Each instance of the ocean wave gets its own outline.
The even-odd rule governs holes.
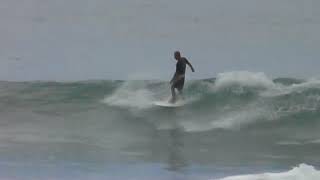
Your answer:
[[[217,78],[215,82],[215,88],[218,89],[223,89],[227,87],[238,85],[239,86],[255,88],[261,88],[266,89],[273,88],[276,86],[274,82],[263,73],[261,72],[253,73],[255,72],[241,71],[236,71],[234,72],[230,72],[222,73],[218,74]]]
[[[316,169],[312,166],[305,164],[301,164],[297,167],[295,167],[291,170],[286,172],[274,173],[253,174],[249,175],[245,175],[233,176],[220,179],[221,180],[313,180],[320,179],[320,171]]]
[[[317,114],[320,114],[320,80],[315,79],[303,80],[297,80],[293,78],[272,79],[263,73],[259,72],[235,71],[237,72],[228,72],[219,74],[216,78],[200,80],[194,80],[186,81],[184,92],[184,99],[189,102],[179,110],[184,112],[177,118],[181,126],[187,131],[206,131],[218,129],[234,129],[268,123],[287,124],[293,123],[302,125],[316,121]],[[48,109],[68,105],[74,109],[81,106],[81,112],[88,104],[91,107],[108,107],[126,110],[138,109],[140,112],[144,112],[146,117],[161,117],[166,113],[164,109],[156,108],[153,104],[154,101],[167,100],[171,97],[170,84],[166,81],[141,80],[139,81],[100,81],[78,82],[63,83],[55,82],[30,82],[16,83],[0,82],[0,103],[1,107],[34,107],[36,112],[43,111],[44,106]]]
[[[149,90],[145,87],[145,83],[137,85],[137,83],[135,83],[128,81],[130,82],[126,82],[119,87],[110,95],[103,99],[102,103],[103,102],[109,105],[113,106],[126,107],[147,108],[152,106],[152,102],[155,100],[153,92]]]

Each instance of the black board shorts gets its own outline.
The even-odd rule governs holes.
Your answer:
[[[182,78],[176,82],[173,86],[173,87],[178,89],[180,91],[183,89],[184,85],[185,78],[184,77]]]

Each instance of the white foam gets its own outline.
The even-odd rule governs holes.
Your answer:
[[[320,144],[320,139],[316,139],[314,140],[308,141],[308,144]]]
[[[227,72],[218,74],[215,84],[215,88],[220,89],[222,89],[233,85],[237,85],[249,87],[262,88],[271,88],[275,86],[274,82],[263,73],[261,72],[257,72],[239,71],[236,71],[232,72]]]
[[[110,95],[106,97],[102,100],[102,103],[105,103],[112,106],[125,107],[144,109],[152,107],[154,107],[154,102],[159,101],[169,101],[171,97],[171,93],[169,85],[161,88],[157,90],[153,91],[152,90],[147,88],[146,83],[137,81],[130,81],[126,82],[118,88]],[[201,97],[197,96],[192,96],[190,97],[184,97],[183,104],[188,104],[199,99]]]
[[[152,106],[152,102],[154,101],[153,93],[146,88],[143,84],[138,84],[138,83],[134,81],[130,81],[125,83],[121,86],[113,93],[109,96],[105,98],[102,102],[112,106],[126,107],[139,108],[147,108]]]
[[[312,166],[305,164],[301,164],[297,167],[296,167],[289,171],[285,172],[275,173],[271,173],[255,174],[245,175],[233,176],[220,179],[221,180],[316,180],[320,179],[320,171],[317,170]]]
[[[299,93],[310,88],[319,88],[320,90],[320,80],[316,79],[310,79],[307,81],[302,83],[289,85],[290,86],[286,86],[279,84],[275,84],[277,85],[269,89],[261,94],[263,96],[272,96],[270,97],[276,96],[280,96],[292,93]]]
[[[219,116],[221,117],[211,122],[211,125],[212,129],[222,128],[225,129],[229,129],[238,128],[245,125],[249,124],[257,120],[263,114],[260,110],[252,108],[248,108],[250,109],[246,109],[238,111],[231,112],[227,114]]]
[[[183,127],[184,131],[189,132],[200,132],[212,130],[214,128],[209,124],[211,123],[202,122],[186,121],[181,121],[179,124]]]
[[[213,87],[214,90],[220,90],[232,86],[236,85],[242,87],[248,87],[262,89],[260,93],[262,96],[280,96],[296,92],[298,93],[310,88],[320,88],[320,80],[314,78],[298,84],[285,85],[278,83],[274,83],[272,79],[267,76],[262,72],[237,71],[233,71],[231,72],[219,73]]]
[[[302,142],[294,141],[281,141],[276,143],[277,145],[281,145],[285,146],[290,145],[294,146],[299,145],[303,145],[303,143]]]
[[[185,131],[190,132],[197,132],[208,131],[216,129],[230,129],[228,130],[243,128],[241,127],[247,126],[258,121],[270,121],[274,120],[276,115],[267,107],[263,105],[260,105],[256,103],[250,103],[252,104],[244,105],[241,107],[236,106],[234,107],[221,107],[221,109],[213,111],[209,114],[201,116],[201,121],[193,121],[197,118],[190,113],[189,120],[185,118],[178,123],[184,128]]]
[[[188,121],[188,120],[181,121],[180,123],[187,132],[194,132],[209,131],[215,129],[238,129],[244,126],[246,126],[257,121],[268,120],[272,119],[272,113],[268,112],[267,108],[262,106],[258,106],[254,103],[243,107],[240,109],[227,109],[226,111],[214,112],[206,117],[202,115],[202,121],[193,121],[194,117],[190,116],[192,120]]]

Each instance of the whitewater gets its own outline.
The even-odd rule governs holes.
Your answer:
[[[0,82],[0,179],[143,179],[242,180],[313,180],[320,179],[320,158],[319,154],[320,142],[320,79],[272,78],[263,73],[257,72],[238,71],[221,73],[214,78],[186,81],[184,92],[185,105],[177,108],[166,108],[154,106],[153,101],[170,99],[169,82],[160,80],[134,80],[126,81],[104,80],[68,82]]]

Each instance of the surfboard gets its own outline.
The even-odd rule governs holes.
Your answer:
[[[174,103],[171,103],[167,101],[157,101],[153,102],[154,105],[164,107],[180,107],[186,104],[186,102],[184,101],[178,101]]]

